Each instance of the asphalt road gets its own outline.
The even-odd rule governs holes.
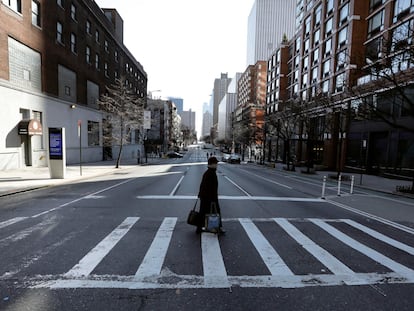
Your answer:
[[[345,187],[341,196],[337,196],[335,185],[328,183],[326,187],[326,199],[320,199],[322,183],[305,176],[294,176],[256,166],[220,163],[218,170],[220,202],[226,234],[218,236],[210,233],[195,234],[195,228],[186,224],[186,216],[195,203],[201,176],[207,167],[204,150],[192,150],[182,159],[171,159],[169,163],[128,170],[76,183],[0,198],[0,310],[285,310],[412,310],[414,283],[414,204],[413,200],[357,191],[351,196]]]

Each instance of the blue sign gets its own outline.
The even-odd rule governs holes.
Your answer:
[[[63,148],[62,133],[62,129],[60,128],[49,128],[49,153],[50,159],[63,159]]]

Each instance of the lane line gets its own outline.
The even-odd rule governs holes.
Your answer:
[[[291,187],[286,185],[275,181],[261,176],[247,171],[245,170],[243,171],[249,175],[252,175],[258,178],[262,179],[266,181],[277,185],[288,189],[294,189]]]
[[[345,244],[365,255],[370,258],[404,277],[408,278],[412,281],[414,281],[414,270],[411,269],[403,265],[398,263],[391,259],[385,256],[373,249],[365,245],[346,235],[337,229],[326,223],[318,219],[310,219],[311,223],[312,222],[331,235]]]
[[[184,176],[182,176],[172,191],[171,190],[170,196],[173,196],[176,192],[181,183],[184,178]]]
[[[414,247],[409,246],[394,239],[380,233],[374,230],[356,222],[352,220],[348,219],[343,219],[342,221],[355,228],[366,233],[371,236],[396,248],[408,253],[409,254],[414,255]]]
[[[244,218],[240,218],[239,221],[242,226],[246,232],[264,262],[272,275],[295,275],[289,268],[280,256],[268,241],[250,219]]]
[[[411,234],[414,234],[414,229],[395,222],[383,218],[363,211],[353,208],[344,204],[339,203],[331,200],[326,200],[326,202],[331,203],[331,204],[359,215],[361,215],[372,219],[377,221],[388,225],[393,227]]]
[[[115,229],[97,245],[86,255],[69,271],[65,275],[65,277],[71,277],[75,278],[77,277],[88,276],[102,260],[110,251],[114,247],[139,219],[139,217],[128,217]]]
[[[280,226],[295,240],[305,249],[311,254],[319,261],[323,264],[333,273],[339,275],[345,274],[351,276],[356,274],[348,267],[336,258],[305,235],[289,222],[285,219],[279,218],[274,218],[275,222]]]
[[[3,228],[19,222],[24,220],[28,218],[29,217],[17,217],[1,222],[0,225],[0,229],[2,229]]]
[[[204,279],[204,286],[211,287],[217,287],[222,288],[231,287],[228,280],[227,273],[224,263],[217,235],[212,233],[202,233],[201,236],[202,258],[203,265]]]
[[[251,197],[251,195],[240,186],[230,179],[229,177],[225,176],[224,176],[227,180],[235,186],[249,197]]]
[[[160,274],[164,260],[166,256],[173,232],[175,226],[177,221],[177,217],[166,217],[163,221],[154,238],[152,243],[145,256],[135,275],[135,280],[139,281],[144,279],[148,277],[158,276]]]

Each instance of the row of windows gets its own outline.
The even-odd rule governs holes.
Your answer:
[[[96,70],[100,70],[101,66],[101,57],[99,53],[95,53],[93,57],[91,47],[92,46],[86,46],[85,51],[85,60],[87,64],[93,64]],[[140,74],[139,76],[138,70],[134,69],[129,63],[125,63],[125,72],[135,78],[140,84],[144,84],[144,79]],[[74,54],[78,54],[77,34],[71,32],[70,41],[71,39],[70,46],[71,50]],[[60,44],[64,44],[63,37],[63,26],[61,22],[57,22],[57,26],[56,39]],[[70,8],[70,14],[73,21],[78,22],[77,7],[75,4],[71,3]],[[85,26],[85,31],[87,35],[92,36],[92,22],[88,19],[86,19]],[[100,45],[101,39],[101,35],[99,29],[96,29],[94,35],[95,42]],[[104,39],[104,49],[105,53],[109,54],[110,50],[108,40]],[[113,54],[115,63],[119,63],[119,52],[115,49]],[[103,64],[105,76],[109,77],[108,63],[104,62]],[[57,0],[57,4],[63,9],[64,9],[65,4],[63,0]],[[120,74],[116,71],[114,71],[114,77],[118,78]]]

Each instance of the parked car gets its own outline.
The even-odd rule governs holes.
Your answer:
[[[177,152],[171,151],[167,153],[167,157],[170,158],[182,158],[183,156],[183,155]]]
[[[223,162],[228,162],[228,160],[229,160],[231,155],[229,154],[224,153],[221,160]]]
[[[228,160],[229,163],[234,163],[232,164],[236,163],[239,164],[241,163],[241,159],[240,155],[236,154],[231,154]]]

